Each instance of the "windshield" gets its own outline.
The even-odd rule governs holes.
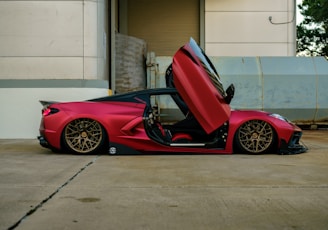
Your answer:
[[[214,65],[212,64],[210,60],[206,55],[202,49],[201,49],[193,38],[190,38],[190,40],[189,44],[195,54],[199,59],[204,68],[208,74],[214,85],[219,92],[224,98],[226,96],[226,92],[224,90],[223,85],[218,74],[215,69]]]

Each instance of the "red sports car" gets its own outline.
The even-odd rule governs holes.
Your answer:
[[[166,75],[167,88],[142,90],[79,102],[60,103],[41,101],[43,106],[39,140],[42,146],[56,150],[67,151],[79,154],[103,153],[116,154],[165,153],[175,153],[220,154],[241,153],[260,154],[270,152],[276,152],[282,154],[292,154],[306,152],[306,148],[299,143],[303,131],[291,122],[279,115],[260,111],[247,111],[231,110],[229,104],[234,94],[234,88],[231,84],[226,91],[224,90],[218,74],[210,60],[192,38],[189,43],[180,48],[174,56],[172,64],[168,69]]]

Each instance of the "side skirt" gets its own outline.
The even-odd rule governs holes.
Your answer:
[[[205,147],[205,143],[171,143],[170,146],[175,147]]]
[[[141,155],[142,153],[134,149],[124,145],[116,143],[110,143],[108,150],[108,154],[113,155]]]

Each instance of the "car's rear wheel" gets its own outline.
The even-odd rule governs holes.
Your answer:
[[[103,128],[100,123],[94,120],[87,118],[81,118],[72,121],[68,123],[63,132],[63,140],[66,147],[71,151],[75,153],[82,154],[89,154],[94,153],[100,150],[104,143],[106,134]]]
[[[273,127],[268,123],[264,121],[260,120],[251,120],[242,124],[237,131],[235,138],[236,144],[239,150],[246,153],[255,154],[261,154],[267,152],[273,148],[275,141],[275,133]]]

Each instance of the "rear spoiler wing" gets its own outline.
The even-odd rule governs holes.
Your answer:
[[[50,101],[40,100],[39,102],[41,103],[43,107],[47,107],[52,104],[59,103],[56,101]]]

